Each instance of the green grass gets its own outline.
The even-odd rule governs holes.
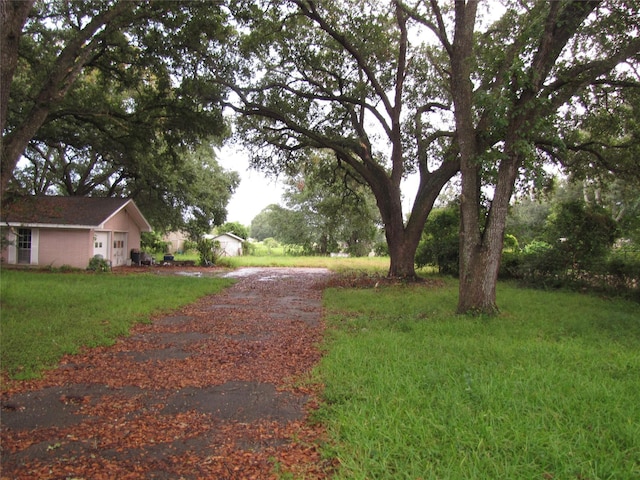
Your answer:
[[[502,315],[493,318],[454,316],[458,284],[448,280],[445,287],[396,286],[379,289],[332,289],[324,292],[330,329],[318,375],[325,384],[325,402],[317,417],[327,424],[333,441],[327,447],[327,455],[338,456],[341,466],[338,479],[640,479],[640,307],[636,303],[612,301],[575,293],[526,290],[503,284],[498,288]]]
[[[133,323],[148,321],[152,314],[176,309],[205,295],[214,293],[231,284],[231,280],[218,278],[197,278],[140,274],[126,276],[106,274],[70,273],[54,273],[6,270],[1,271],[0,284],[1,313],[0,320],[1,333],[0,348],[0,358],[3,372],[16,379],[24,379],[38,377],[44,369],[55,365],[63,355],[77,353],[81,348],[112,344],[118,336],[127,335]]]
[[[342,273],[350,271],[355,271],[386,275],[389,268],[389,257],[352,257],[344,258],[324,256],[300,256],[283,254],[281,247],[269,254],[266,249],[261,250],[255,255],[248,255],[233,257],[223,257],[218,260],[218,265],[232,268],[249,267],[304,267],[327,268],[333,271]],[[175,260],[181,261],[190,260],[199,263],[199,257],[197,253],[191,252],[187,253],[174,255]],[[162,263],[162,255],[155,255],[157,263]]]
[[[221,259],[220,263],[226,265],[236,268],[248,266],[267,267],[303,267],[326,268],[336,272],[354,271],[364,271],[386,275],[389,268],[389,257],[361,257],[345,258],[321,256],[295,256],[277,255],[255,256],[248,256],[228,257]]]

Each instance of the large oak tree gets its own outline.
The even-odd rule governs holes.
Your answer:
[[[516,182],[521,175],[534,172],[544,163],[561,159],[565,150],[581,147],[567,142],[558,127],[563,109],[594,84],[638,88],[638,83],[633,72],[638,65],[640,46],[638,31],[639,5],[635,2],[574,1],[510,4],[500,19],[484,32],[476,32],[478,1],[455,1],[453,11],[444,11],[436,1],[426,2],[407,10],[435,33],[446,54],[443,69],[449,72],[462,174],[459,312],[497,312],[496,287],[508,207]],[[627,61],[634,67],[628,69],[617,68]]]
[[[228,105],[241,115],[238,135],[252,151],[252,163],[261,169],[295,173],[307,157],[306,149],[327,149],[333,151],[336,164],[343,165],[373,191],[384,227],[391,258],[389,276],[415,277],[414,257],[425,221],[441,189],[458,172],[459,164],[451,134],[441,132],[436,124],[432,123],[433,112],[446,107],[447,100],[441,79],[426,60],[430,54],[423,39],[409,36],[416,23],[394,2],[361,1],[353,2],[316,2],[304,0],[289,0],[284,2],[258,2],[236,12],[242,35],[239,42],[244,65],[232,79],[220,79],[236,94]],[[407,219],[403,210],[401,183],[409,172],[418,172],[420,178],[417,194]]]

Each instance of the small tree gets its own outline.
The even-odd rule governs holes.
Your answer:
[[[280,206],[272,204],[265,208],[252,219],[250,227],[250,236],[258,241],[262,241],[268,238],[275,237],[276,228],[273,224],[273,211]]]
[[[370,190],[356,180],[355,174],[347,168],[337,168],[333,163],[332,157],[328,151],[314,151],[308,164],[303,166],[298,174],[290,176],[285,183],[286,189],[283,196],[289,209],[293,212],[294,218],[300,222],[294,228],[300,233],[304,232],[304,243],[300,242],[310,253],[328,254],[344,247],[347,253],[354,256],[364,256],[371,250],[377,235],[380,218],[376,208],[375,199]]]
[[[141,237],[141,249],[147,251],[158,253],[167,253],[170,242],[163,241],[162,236],[156,230],[151,232],[142,232]]]

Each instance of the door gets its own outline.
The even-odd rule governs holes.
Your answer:
[[[93,256],[99,255],[108,262],[109,260],[109,232],[95,232],[94,237],[94,245]]]
[[[126,265],[127,256],[126,255],[126,233],[122,232],[114,233],[113,250],[113,266],[121,266]]]
[[[31,264],[32,235],[32,230],[25,228],[21,228],[18,230],[17,249],[17,263],[22,264]]]

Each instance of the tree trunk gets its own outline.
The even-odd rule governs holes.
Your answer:
[[[388,276],[394,278],[410,279],[412,280],[417,278],[415,270],[415,256],[418,244],[420,239],[420,235],[409,235],[404,228],[400,229],[394,228],[385,228],[385,234],[389,248],[390,260],[390,264]]]
[[[410,215],[405,226],[399,183],[384,175],[379,175],[377,179],[370,178],[368,182],[377,201],[377,205],[383,221],[390,259],[389,277],[408,279],[416,279],[417,275],[415,271],[415,255],[424,227],[427,218],[446,183],[460,170],[460,163],[457,158],[444,161],[437,170],[432,172],[422,171],[417,193]]]
[[[459,289],[458,313],[495,314],[499,312],[496,299],[496,289],[504,240],[504,236],[509,202],[512,194],[521,159],[516,154],[512,154],[500,163],[494,195],[482,233],[479,211],[476,205],[479,205],[478,172],[467,172],[467,181],[471,184],[475,175],[476,184],[467,185],[467,189],[475,188],[477,193],[472,202],[463,199],[461,206],[460,284]]]
[[[455,30],[453,46],[450,50],[451,62],[451,89],[454,101],[456,129],[460,155],[460,166],[462,177],[460,204],[461,219],[460,228],[460,280],[458,313],[465,313],[471,311],[486,311],[492,314],[495,310],[495,282],[492,282],[492,275],[487,268],[491,261],[490,252],[483,240],[480,206],[481,184],[479,164],[479,147],[474,124],[473,99],[473,86],[471,80],[471,64],[473,49],[473,38],[477,5],[476,1],[455,1]]]
[[[8,162],[4,150],[4,133],[7,126],[7,118],[10,94],[13,76],[17,66],[20,40],[22,35],[22,31],[35,0],[22,1],[10,0],[1,0],[0,9],[0,132],[3,136],[0,146],[0,198],[4,198],[4,193],[16,163]]]
[[[0,77],[0,131],[4,131],[6,124],[6,118],[13,76],[18,60],[18,49],[24,25],[35,0],[2,0],[0,4]]]
[[[487,314],[492,315],[498,312],[496,301],[496,292],[497,276],[499,265],[499,258],[497,262],[492,254],[496,249],[489,246],[478,245],[465,266],[465,275],[460,277],[459,298],[457,312],[465,314],[469,313],[476,314]]]
[[[460,275],[458,313],[477,313],[494,314],[498,311],[496,300],[496,290],[507,210],[517,171],[518,162],[516,157],[503,161],[499,168],[498,180],[491,207],[486,219],[481,211],[481,189],[480,154],[483,149],[478,140],[474,123],[473,98],[473,86],[471,80],[471,64],[473,49],[473,39],[477,2],[471,0],[467,2],[455,1],[455,14],[456,18],[454,43],[451,49],[451,85],[455,108],[455,117],[462,178],[462,186],[460,200],[461,207],[460,242]]]
[[[390,258],[389,277],[397,278],[416,279],[414,260],[416,251],[420,236],[406,229],[404,224],[400,191],[399,187],[387,177],[382,176],[383,180],[379,183],[371,183],[372,190],[375,196],[384,226]]]

